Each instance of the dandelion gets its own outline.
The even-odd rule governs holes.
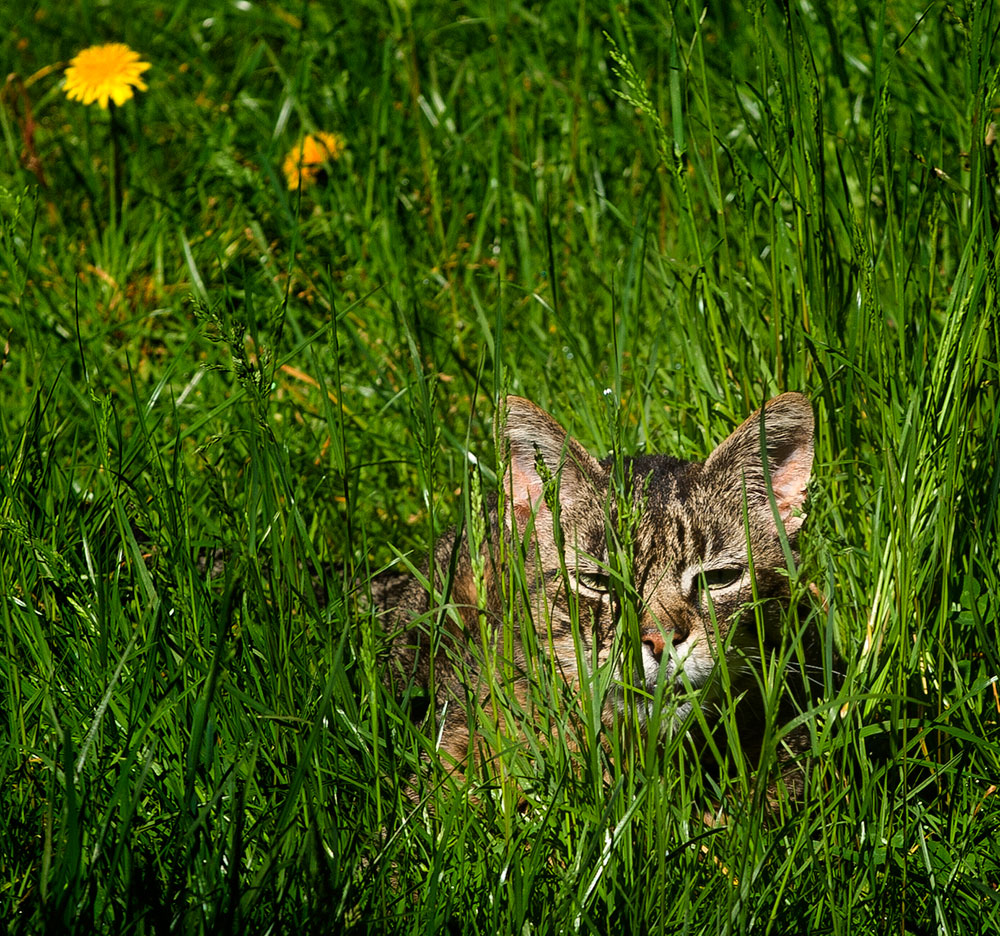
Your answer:
[[[75,56],[66,70],[65,91],[69,99],[80,100],[85,106],[97,101],[102,109],[108,109],[109,99],[117,105],[122,105],[134,96],[134,89],[147,90],[147,85],[142,81],[141,74],[151,67],[149,63],[141,61],[139,54],[122,42],[87,47]]]
[[[290,150],[282,165],[282,170],[285,176],[290,190],[307,187],[316,181],[329,162],[338,160],[342,154],[345,146],[343,138],[337,134],[328,132],[319,132],[314,135],[307,135]]]

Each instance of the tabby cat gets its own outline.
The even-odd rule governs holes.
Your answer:
[[[751,760],[759,754],[764,713],[751,661],[761,659],[760,619],[766,641],[776,646],[790,591],[779,522],[792,548],[801,526],[813,456],[813,411],[806,396],[786,392],[752,415],[702,462],[688,462],[661,454],[597,461],[550,416],[528,400],[512,396],[505,400],[499,432],[505,469],[502,498],[488,507],[482,548],[470,555],[468,536],[452,534],[438,542],[433,562],[436,598],[415,577],[391,571],[373,581],[373,596],[390,634],[391,678],[398,689],[428,686],[432,649],[440,747],[462,765],[477,749],[475,729],[468,719],[470,693],[488,707],[482,642],[485,637],[496,654],[513,651],[513,672],[526,673],[525,628],[534,628],[534,643],[571,685],[578,681],[578,660],[615,666],[615,685],[604,702],[603,719],[609,726],[624,706],[628,685],[640,719],[650,718],[655,700],[673,699],[660,723],[679,726],[697,703],[710,724],[716,722],[726,695],[720,690],[719,660],[724,655],[742,748]],[[527,608],[505,642],[502,630],[512,602],[510,566],[520,548],[524,571],[521,603]],[[612,573],[612,550],[625,513],[630,519],[629,582]],[[640,644],[623,654],[622,606],[631,600]],[[809,737],[800,730],[786,738],[783,757],[790,762]],[[784,777],[793,794],[802,785],[795,769]],[[513,684],[515,693],[528,696],[527,674]],[[792,718],[797,703],[792,699],[778,717]]]

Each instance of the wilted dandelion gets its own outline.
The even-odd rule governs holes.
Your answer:
[[[70,99],[80,100],[85,106],[97,101],[102,109],[108,109],[109,98],[117,105],[121,105],[133,97],[134,89],[146,90],[147,86],[141,79],[141,74],[151,67],[149,63],[141,61],[139,54],[123,43],[110,43],[86,48],[75,56],[66,70],[65,92]]]
[[[290,150],[282,165],[282,170],[286,178],[289,190],[293,190],[313,184],[330,161],[338,160],[345,149],[344,139],[337,134],[329,132],[320,132],[307,135]]]

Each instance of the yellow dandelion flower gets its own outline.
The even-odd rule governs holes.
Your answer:
[[[337,134],[328,132],[319,132],[314,135],[307,135],[289,151],[282,165],[282,170],[286,178],[289,190],[293,190],[313,184],[330,162],[338,160],[344,151],[345,145],[343,138]]]
[[[148,88],[141,78],[142,73],[151,67],[149,63],[141,61],[139,54],[122,42],[87,47],[75,56],[66,70],[65,92],[70,99],[80,100],[85,106],[97,101],[102,109],[107,109],[109,100],[113,100],[116,105],[121,105],[133,97],[133,88],[143,91]]]

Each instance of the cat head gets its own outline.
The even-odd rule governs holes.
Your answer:
[[[571,676],[577,657],[572,639],[572,607],[578,607],[581,634],[601,664],[612,654],[623,601],[634,601],[641,639],[640,688],[654,695],[658,681],[700,689],[708,684],[723,653],[732,675],[739,675],[758,640],[753,592],[766,605],[787,596],[787,576],[779,523],[792,545],[801,526],[813,455],[813,412],[807,397],[789,392],[773,399],[744,422],[702,462],[685,462],[662,454],[627,458],[618,476],[627,479],[625,492],[612,492],[610,460],[598,461],[546,413],[525,398],[507,397],[501,435],[508,459],[504,480],[507,524],[537,560],[535,627],[549,629],[556,659]],[[631,582],[613,585],[609,572],[609,547],[622,508],[631,512]],[[686,702],[677,708],[678,718],[686,715]]]

